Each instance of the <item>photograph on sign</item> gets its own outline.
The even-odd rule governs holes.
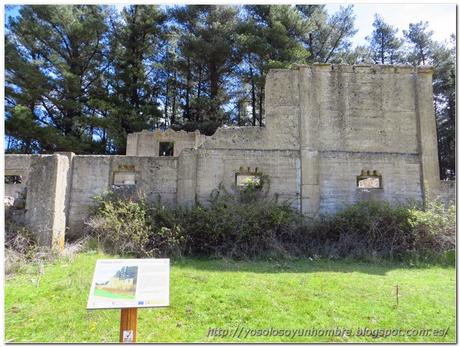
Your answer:
[[[98,260],[95,269],[87,307],[89,309],[115,308],[138,307],[148,307],[169,306],[169,259],[114,259],[112,260]]]

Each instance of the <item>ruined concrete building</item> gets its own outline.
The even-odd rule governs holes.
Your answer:
[[[58,246],[63,244],[65,232],[75,236],[80,233],[93,197],[116,186],[130,186],[141,191],[152,201],[161,197],[162,203],[190,205],[197,201],[206,202],[212,192],[221,183],[229,189],[244,185],[248,178],[256,179],[262,174],[270,179],[270,193],[290,202],[296,208],[310,216],[337,211],[345,205],[372,198],[396,203],[411,200],[423,202],[429,192],[453,200],[453,185],[439,180],[436,128],[433,107],[431,68],[414,68],[406,66],[359,66],[316,64],[288,69],[271,70],[267,76],[265,105],[266,127],[222,127],[211,137],[195,133],[167,131],[142,132],[128,135],[127,155],[75,155],[71,153],[58,153],[50,155],[5,155],[5,192],[11,203],[23,208],[25,222],[38,233],[43,245]]]

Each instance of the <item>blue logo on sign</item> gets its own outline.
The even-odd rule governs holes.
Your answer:
[[[144,303],[144,301],[138,301],[138,305],[143,305]]]

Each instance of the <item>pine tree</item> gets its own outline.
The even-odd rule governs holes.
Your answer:
[[[431,54],[432,39],[433,31],[428,31],[428,22],[419,22],[414,24],[412,23],[409,24],[409,29],[403,31],[404,37],[408,42],[410,46],[410,50],[408,53],[407,61],[416,66],[421,64],[424,65],[428,63],[429,58]]]
[[[177,29],[181,33],[178,39],[178,54],[177,61],[173,64],[180,75],[175,78],[180,81],[173,86],[179,90],[178,94],[185,96],[179,99],[184,110],[185,120],[184,129],[189,130],[200,129],[203,133],[212,134],[218,126],[228,122],[228,116],[223,107],[230,101],[229,88],[226,82],[233,74],[240,61],[240,56],[235,48],[237,17],[237,8],[230,6],[219,6],[203,5],[199,6],[191,6],[177,7],[170,11]]]
[[[355,17],[353,13],[353,6],[341,7],[337,13],[329,17],[324,6],[308,6],[298,5],[299,10],[302,12],[306,21],[307,33],[303,40],[310,53],[308,60],[310,62],[321,62],[325,63],[332,62],[343,62],[345,53],[349,52],[351,45],[350,38],[358,32],[354,28],[354,23]]]
[[[252,117],[252,125],[263,125],[263,113],[265,77],[270,68],[289,67],[292,63],[304,63],[309,55],[301,40],[305,33],[305,21],[297,7],[285,5],[245,5],[244,10],[244,16],[239,29],[239,48],[243,57],[243,66],[239,73],[243,86],[248,86]]]
[[[431,59],[434,68],[433,81],[433,88],[435,107],[435,111],[438,128],[438,145],[441,179],[455,179],[456,172],[455,159],[455,145],[456,139],[455,135],[456,91],[455,83],[456,77],[456,44],[455,36],[452,34],[450,43],[434,43],[431,47],[432,58]]]
[[[75,151],[81,153],[93,153],[93,135],[91,131],[91,113],[87,112],[88,96],[103,70],[105,61],[103,48],[107,32],[103,7],[82,5],[68,6],[43,6],[22,6],[18,18],[10,18],[7,28],[5,53],[6,57],[6,134],[18,139],[24,152]]]
[[[374,29],[371,36],[366,38],[369,42],[374,61],[379,64],[394,64],[400,62],[401,58],[401,52],[402,40],[397,37],[398,28],[396,29],[384,22],[383,18],[376,14],[373,24]]]
[[[109,108],[109,118],[108,131],[115,144],[116,152],[121,153],[125,152],[127,134],[145,129],[153,129],[161,116],[158,101],[160,91],[157,72],[157,55],[162,39],[162,31],[161,27],[166,18],[164,13],[157,6],[145,5],[129,5],[122,10],[120,18],[111,18],[112,25],[110,45],[111,69],[107,71],[106,76],[108,83],[108,91],[107,100]]]

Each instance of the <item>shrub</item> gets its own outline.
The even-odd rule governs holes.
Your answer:
[[[196,255],[209,255],[219,257],[245,258],[299,255],[303,253],[303,245],[298,242],[302,237],[303,230],[300,228],[302,217],[285,202],[281,203],[266,196],[252,186],[234,194],[229,193],[221,187],[212,194],[209,206],[197,205],[185,213],[184,227],[187,235],[186,253]]]
[[[122,192],[111,192],[103,196],[99,196],[95,198],[98,204],[86,222],[91,234],[95,237],[106,252],[122,255],[143,257],[180,256],[182,251],[183,236],[181,226],[174,223],[175,215],[174,210],[167,209],[161,206],[159,202],[154,205],[149,205],[143,197],[128,197]]]
[[[298,242],[303,231],[299,226],[302,221],[301,216],[286,203],[280,203],[273,199],[268,199],[262,188],[249,185],[247,188],[235,194],[231,194],[221,187],[213,192],[208,207],[198,204],[191,208],[166,208],[159,203],[149,204],[142,198],[126,198],[115,192],[97,198],[98,205],[86,223],[91,233],[99,242],[105,251],[122,255],[132,255],[141,257],[162,256],[178,257],[182,254],[204,256],[244,258],[251,258],[259,256],[282,256],[299,255],[303,253],[302,245]]]
[[[415,243],[414,247],[418,256],[427,260],[438,259],[451,263],[455,261],[456,218],[456,208],[453,204],[446,207],[442,201],[438,200],[433,200],[428,202],[425,210],[413,208],[410,210],[413,217],[411,220],[411,226],[414,231]]]
[[[179,257],[183,254],[184,244],[185,242],[184,229],[181,223],[180,210],[167,208],[159,203],[155,203],[149,211],[149,223],[150,225],[148,242],[146,247],[152,251],[154,255],[164,257]]]
[[[319,226],[316,227],[314,238],[316,238],[324,243],[323,250],[326,250],[326,255],[330,257],[349,257],[362,258],[379,256],[392,258],[412,250],[414,242],[414,236],[411,230],[411,220],[412,216],[409,210],[403,207],[396,207],[392,206],[386,202],[372,201],[364,201],[348,207],[332,216],[326,217],[325,224],[326,228]],[[325,233],[325,235],[318,235],[318,232]]]
[[[16,272],[27,263],[35,260],[38,249],[35,239],[27,228],[19,224],[13,223],[5,219],[5,273],[8,274]]]
[[[425,210],[410,206],[393,206],[386,202],[366,201],[348,207],[333,215],[324,216],[315,220],[308,220],[291,207],[290,203],[269,197],[265,189],[268,184],[262,180],[263,185],[250,184],[244,189],[230,193],[221,187],[212,193],[208,205],[197,204],[190,208],[167,208],[158,203],[149,204],[142,198],[125,198],[113,193],[99,198],[99,205],[88,223],[94,235],[99,239],[105,250],[122,255],[177,257],[183,255],[214,257],[248,258],[299,257],[303,256],[335,258],[378,259],[382,258],[397,259],[411,258],[424,260],[435,259],[434,255],[455,251],[455,206],[445,210],[440,202],[431,202]]]
[[[100,243],[105,251],[122,255],[126,255],[153,256],[153,252],[147,248],[149,234],[148,230],[149,226],[148,221],[148,205],[142,198],[138,199],[124,198],[120,196],[117,193],[113,192],[103,196],[96,197],[98,205],[87,222],[92,234]]]
[[[6,211],[5,216],[5,274],[9,275],[21,271],[28,264],[36,264],[42,266],[44,261],[50,261],[55,258],[56,254],[45,248],[39,247],[35,236],[31,231],[22,224],[16,221],[10,216],[10,211]]]
[[[452,253],[455,249],[455,205],[445,209],[443,204],[438,201],[429,202],[426,209],[422,209],[408,205],[393,206],[386,202],[374,201],[364,201],[348,207],[334,215],[325,216],[318,221],[310,228],[308,239],[310,240],[307,252],[310,255],[318,255],[331,258],[339,258],[348,257],[361,259],[378,258],[399,259],[413,259],[435,260],[440,253],[447,252]]]

